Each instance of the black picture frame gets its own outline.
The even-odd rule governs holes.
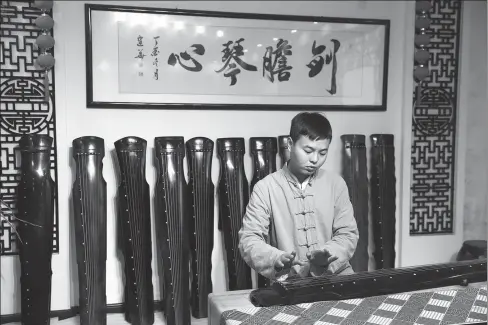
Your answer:
[[[227,12],[219,11],[188,10],[148,7],[123,6],[117,5],[85,4],[86,76],[86,102],[87,108],[94,109],[98,108],[105,109],[154,109],[187,110],[213,110],[286,111],[299,111],[303,110],[310,111],[387,111],[389,51],[390,29],[390,19],[371,19],[306,16]],[[127,13],[140,13],[182,15],[200,17],[243,19],[272,20],[308,22],[375,25],[384,26],[384,47],[383,60],[381,105],[334,105],[266,104],[206,103],[177,103],[143,102],[105,101],[95,100],[93,90],[93,72],[92,15],[93,11],[105,11]]]

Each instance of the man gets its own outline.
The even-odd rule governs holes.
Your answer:
[[[240,240],[239,247],[241,255],[249,266],[267,278],[275,280],[282,277],[294,276],[316,276],[326,274],[353,274],[349,261],[355,251],[359,235],[346,184],[341,176],[319,168],[324,164],[332,138],[332,128],[326,117],[318,113],[300,113],[292,119],[289,142],[290,150],[290,159],[280,170],[273,173],[256,183],[245,213],[239,235]]]

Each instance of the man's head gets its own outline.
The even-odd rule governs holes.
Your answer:
[[[300,181],[312,174],[324,164],[326,159],[330,143],[332,139],[332,129],[330,123],[326,117],[319,113],[313,113],[303,112],[295,116],[292,120],[291,124],[289,144],[291,153],[288,165],[291,171],[298,177]]]

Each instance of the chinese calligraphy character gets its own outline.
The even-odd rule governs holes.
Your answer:
[[[254,66],[246,63],[239,57],[244,55],[244,51],[243,47],[240,43],[246,39],[242,38],[234,42],[230,41],[222,45],[226,47],[220,52],[224,53],[222,58],[222,62],[225,62],[224,66],[216,72],[219,73],[227,69],[227,73],[224,73],[224,77],[231,77],[231,82],[230,86],[236,85],[237,79],[236,75],[242,71],[237,67],[236,63],[242,68],[248,71],[257,71],[257,68]],[[237,63],[231,62],[232,59]],[[230,47],[231,44],[233,44],[232,49]]]
[[[142,59],[146,56],[143,52],[143,49],[138,49],[138,55],[134,58],[138,58]]]
[[[202,70],[202,65],[189,54],[188,55],[188,51],[180,52],[180,55],[172,53],[168,59],[168,65],[175,66],[177,62],[185,69],[192,72],[198,72]],[[198,55],[202,55],[205,53],[205,49],[203,45],[199,44],[194,44],[189,48],[193,48],[192,52]],[[182,59],[185,61],[191,61],[193,64],[193,66],[187,65],[180,59]]]
[[[144,46],[143,41],[143,36],[139,35],[137,38],[137,47],[143,47]],[[146,56],[143,51],[144,49],[142,48],[141,49],[137,49],[138,53],[138,55],[134,58],[138,58],[142,59]]]
[[[137,59],[139,59],[138,66],[142,68],[143,64],[143,60],[146,55],[145,56],[144,51],[143,36],[139,35],[138,34],[136,46],[140,48],[137,48],[138,54],[134,57]],[[143,72],[139,70],[138,75],[139,76],[143,77]]]
[[[326,49],[326,45],[321,45],[316,48],[316,41],[313,42],[312,51],[313,59],[310,63],[306,65],[310,69],[309,73],[309,77],[312,78],[321,72],[325,62],[328,65],[332,62],[331,89],[326,91],[333,95],[336,93],[336,81],[337,63],[336,54],[340,46],[340,41],[333,39],[331,41],[333,45],[333,49],[328,49],[328,54],[326,51],[325,55],[322,55]]]
[[[159,36],[154,37],[154,39],[155,43],[151,55],[152,56],[154,57],[153,64],[155,66],[155,70],[153,76],[155,80],[158,80],[159,78],[159,62],[157,57],[160,52],[159,51],[158,42]]]
[[[268,71],[267,79],[274,83],[274,75],[278,73],[278,79],[280,82],[289,80],[291,73],[287,70],[291,70],[293,68],[287,64],[287,55],[293,55],[291,50],[292,46],[288,44],[288,41],[281,39],[277,42],[277,47],[274,52],[271,46],[266,47],[266,52],[263,58],[263,78]],[[275,68],[278,63],[278,69]],[[272,59],[274,54],[274,60]]]
[[[137,38],[137,45],[138,47],[142,47],[144,46],[143,43],[143,38],[140,34]]]
[[[153,48],[152,54],[150,55],[155,56],[156,56],[160,53],[158,49],[158,42],[159,36],[155,36],[157,37],[154,37],[155,44]]]

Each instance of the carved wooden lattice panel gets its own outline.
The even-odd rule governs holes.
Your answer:
[[[9,208],[2,206],[2,211],[15,226],[17,188],[19,179],[20,155],[18,151],[18,142],[21,136],[27,134],[47,134],[55,139],[51,154],[51,164],[53,181],[57,180],[57,173],[54,88],[54,72],[50,70],[50,100],[48,104],[44,100],[43,74],[35,63],[39,53],[35,41],[40,32],[34,20],[41,15],[41,11],[33,6],[33,2],[25,1],[1,1],[1,48],[0,87],[1,105],[0,130],[1,172],[0,181],[1,199]],[[18,254],[15,232],[6,221],[2,221],[0,227],[0,241],[3,247],[3,255]],[[58,252],[58,206],[56,189],[55,202],[54,238],[53,244],[54,252]]]
[[[415,235],[449,233],[453,233],[453,208],[455,188],[454,177],[456,122],[456,114],[458,98],[459,44],[460,33],[461,1],[448,1],[432,0],[429,14],[431,21],[430,26],[427,32],[431,38],[427,49],[430,55],[429,62],[430,76],[415,85],[413,97],[411,181],[411,197],[410,234]]]

